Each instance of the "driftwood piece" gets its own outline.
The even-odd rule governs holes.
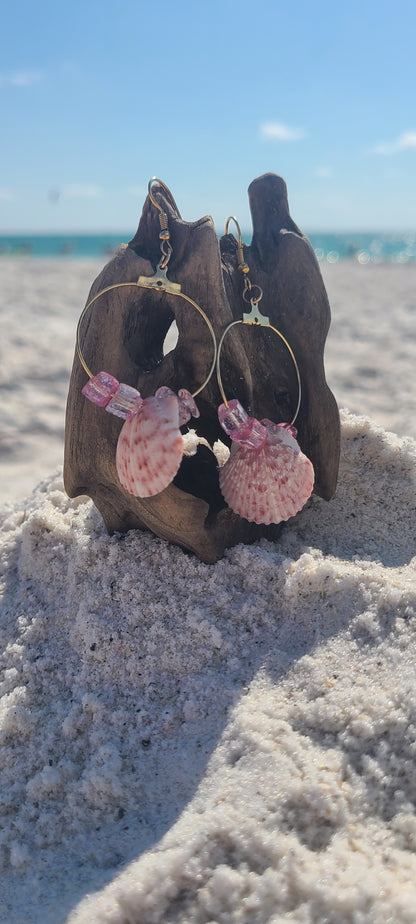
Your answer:
[[[213,562],[222,556],[224,549],[239,542],[251,542],[263,536],[276,539],[282,526],[256,526],[235,515],[225,504],[219,490],[216,458],[206,445],[200,445],[195,456],[185,457],[173,483],[156,497],[141,499],[128,494],[119,483],[115,465],[115,450],[122,422],[86,400],[80,392],[88,377],[75,354],[67,405],[64,476],[68,496],[89,495],[99,510],[110,533],[148,528],[160,537],[193,551],[204,561]],[[339,418],[336,404],[324,378],[323,351],[330,320],[329,305],[319,268],[310,244],[290,218],[284,180],[270,173],[252,182],[249,191],[254,231],[251,246],[245,249],[252,282],[261,286],[264,292],[261,309],[288,340],[296,356],[302,379],[302,403],[297,423],[299,444],[315,465],[315,493],[329,500],[336,488],[339,454]],[[81,333],[83,354],[94,373],[104,370],[139,389],[144,398],[163,385],[195,391],[206,377],[214,348],[206,326],[194,308],[181,299],[163,292],[132,287],[113,290],[96,301],[85,318]],[[236,239],[228,234],[219,243],[211,217],[191,223],[183,221],[173,199],[161,188],[154,187],[168,215],[173,253],[168,270],[168,279],[180,283],[183,292],[196,301],[210,318],[218,341],[228,323],[242,315],[242,279],[236,265]],[[297,400],[297,383],[292,361],[280,339],[271,331],[238,326],[227,336],[221,356],[221,369],[227,397],[238,397],[250,413],[277,421],[289,419]],[[122,245],[94,282],[87,301],[104,288],[119,282],[136,281],[140,275],[152,275],[160,259],[158,213],[147,197],[137,233],[128,245]],[[217,408],[221,400],[215,374],[197,400],[201,417],[191,423],[211,447],[217,439],[228,441],[218,423]],[[179,328],[176,349],[164,356],[163,345],[173,319]]]

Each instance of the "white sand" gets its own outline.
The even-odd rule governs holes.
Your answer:
[[[109,538],[92,504],[66,499],[59,474],[48,475],[56,459],[46,446],[61,450],[63,411],[77,315],[98,264],[0,262],[9,298],[3,313],[9,346],[2,361],[2,415],[8,422],[9,455],[1,469],[10,476],[14,457],[20,459],[20,475],[10,481],[12,502],[0,512],[1,639],[0,734],[1,864],[0,921],[6,924],[144,924],[167,922],[198,924],[415,922],[416,918],[416,841],[415,530],[416,442],[410,438],[401,439],[366,419],[342,412],[342,457],[337,497],[329,504],[315,497],[284,531],[279,542],[232,548],[218,564],[209,566],[144,532]],[[327,364],[328,378],[341,404],[416,436],[414,379],[415,267],[365,267],[347,264],[324,269],[334,317]],[[21,502],[33,452],[33,476],[46,478],[28,499]],[[35,456],[43,443],[45,450],[43,473]],[[9,389],[15,375],[25,376],[19,386]],[[19,414],[24,431],[16,448]]]
[[[103,264],[97,261],[12,259],[0,258],[0,503],[25,497],[46,474],[62,464],[66,400],[73,357],[76,324],[92,282]]]
[[[0,258],[0,502],[22,498],[46,475],[62,462],[65,406],[73,355],[76,324],[92,282],[102,268],[103,261],[42,260]],[[379,425],[400,435],[416,437],[416,264],[363,265],[349,261],[335,265],[325,264],[321,266],[331,305],[333,318],[327,345],[325,361],[328,382],[342,408],[374,418]]]

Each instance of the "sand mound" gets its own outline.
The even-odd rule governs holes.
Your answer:
[[[413,921],[416,903],[415,644],[415,520],[416,442],[386,433],[368,420],[344,413],[342,459],[338,493],[330,505],[316,498],[284,529],[280,542],[232,548],[218,564],[208,565],[145,532],[109,538],[92,503],[67,499],[59,475],[44,481],[25,504],[3,507],[0,539],[2,680],[0,708],[2,919],[10,924],[201,922]]]

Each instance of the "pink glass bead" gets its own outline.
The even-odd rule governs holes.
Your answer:
[[[298,432],[295,426],[291,425],[288,423],[279,423],[278,426],[288,431],[293,437],[295,439],[297,438],[297,434]]]
[[[286,431],[295,439],[297,438],[297,429],[292,425],[284,422],[277,424],[272,421],[268,419],[264,419],[260,422],[267,428],[267,430],[271,433],[279,432],[279,428],[281,431],[282,429]]]
[[[179,405],[179,426],[182,426],[189,421],[191,417],[198,418],[200,414],[192,395],[187,389],[181,389],[178,391]]]
[[[250,432],[238,441],[246,448],[255,450],[263,447],[267,441],[268,435],[267,429],[262,424],[262,423],[255,418],[249,418],[251,427]]]
[[[143,403],[143,401],[138,390],[121,382],[116,392],[110,399],[104,410],[126,420],[135,414],[139,409]]]
[[[223,403],[218,409],[218,415],[220,423],[226,433],[230,436],[232,440],[237,442],[249,449],[259,449],[265,444],[268,434],[266,427],[255,418],[250,417],[237,399],[232,399],[227,406]]]
[[[101,371],[87,382],[82,391],[85,397],[98,406],[105,407],[117,390],[120,384],[116,378],[105,372]]]
[[[218,415],[221,426],[232,439],[234,434],[241,431],[246,428],[249,420],[249,416],[237,399],[232,399],[227,406],[225,404],[221,404],[218,409]]]
[[[162,386],[156,390],[155,395],[156,398],[172,397],[173,395],[176,399],[178,397],[170,387],[166,386]]]
[[[199,411],[191,394],[187,389],[180,389],[177,396],[168,386],[162,386],[155,392],[155,397],[169,397],[173,396],[177,398],[179,407],[179,428],[189,421],[192,416],[196,418],[200,416]]]

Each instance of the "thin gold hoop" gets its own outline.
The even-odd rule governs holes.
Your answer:
[[[94,374],[89,368],[84,358],[81,347],[80,340],[80,332],[83,319],[90,308],[101,296],[110,291],[116,289],[131,286],[138,288],[149,288],[150,286],[138,281],[136,282],[130,282],[114,284],[103,289],[90,300],[85,307],[82,312],[79,319],[76,332],[76,349],[78,357],[83,367],[89,378],[93,378]],[[211,323],[207,316],[200,306],[192,299],[183,293],[169,289],[168,292],[173,295],[178,296],[193,306],[198,312],[205,322],[210,332],[214,348],[214,356],[207,376],[203,383],[196,391],[192,393],[193,399],[205,388],[209,381],[215,368],[217,351],[215,334]],[[158,286],[159,290],[163,290],[163,286]],[[152,279],[155,277],[143,277]]]
[[[131,286],[138,288],[155,289],[183,299],[196,309],[207,325],[213,342],[214,351],[213,358],[208,374],[202,385],[192,394],[193,399],[206,387],[213,373],[216,363],[217,349],[216,338],[211,322],[201,307],[191,298],[181,291],[181,285],[172,281],[167,278],[167,267],[172,254],[167,216],[160,204],[156,201],[152,193],[152,185],[157,182],[167,193],[177,212],[178,211],[175,201],[168,187],[158,177],[152,177],[148,185],[148,194],[152,203],[160,213],[159,217],[161,229],[159,236],[160,241],[161,259],[154,274],[150,276],[140,276],[136,281],[113,284],[104,288],[93,297],[85,306],[78,321],[76,332],[76,351],[81,364],[90,379],[94,376],[87,364],[82,351],[80,339],[81,326],[86,314],[92,305],[104,294],[115,289]]]
[[[299,370],[293,351],[288,342],[281,332],[271,324],[259,324],[258,322],[239,319],[230,323],[223,333],[220,339],[217,350],[216,371],[218,384],[222,399],[227,408],[229,403],[225,394],[220,369],[220,361],[222,345],[225,337],[231,328],[239,324],[245,324],[255,326],[262,326],[270,329],[276,333],[283,342],[288,350],[293,362],[296,372],[298,388],[298,400],[295,412],[289,426],[293,426],[299,412],[301,401],[301,382]]]
[[[251,305],[250,311],[243,314],[243,318],[231,322],[224,331],[221,337],[217,348],[216,371],[218,385],[224,405],[229,406],[225,393],[222,380],[220,366],[221,351],[225,337],[232,327],[241,324],[268,328],[275,332],[286,347],[292,359],[296,372],[298,388],[298,399],[296,409],[290,425],[292,427],[298,415],[301,403],[301,381],[299,369],[293,350],[283,334],[271,324],[269,318],[261,313],[257,307],[263,295],[263,291],[260,286],[253,286],[248,276],[249,267],[244,258],[241,230],[237,219],[230,215],[225,224],[225,234],[228,234],[229,222],[233,221],[236,225],[238,234],[237,251],[238,267],[244,278],[244,287],[242,295],[244,301]]]

